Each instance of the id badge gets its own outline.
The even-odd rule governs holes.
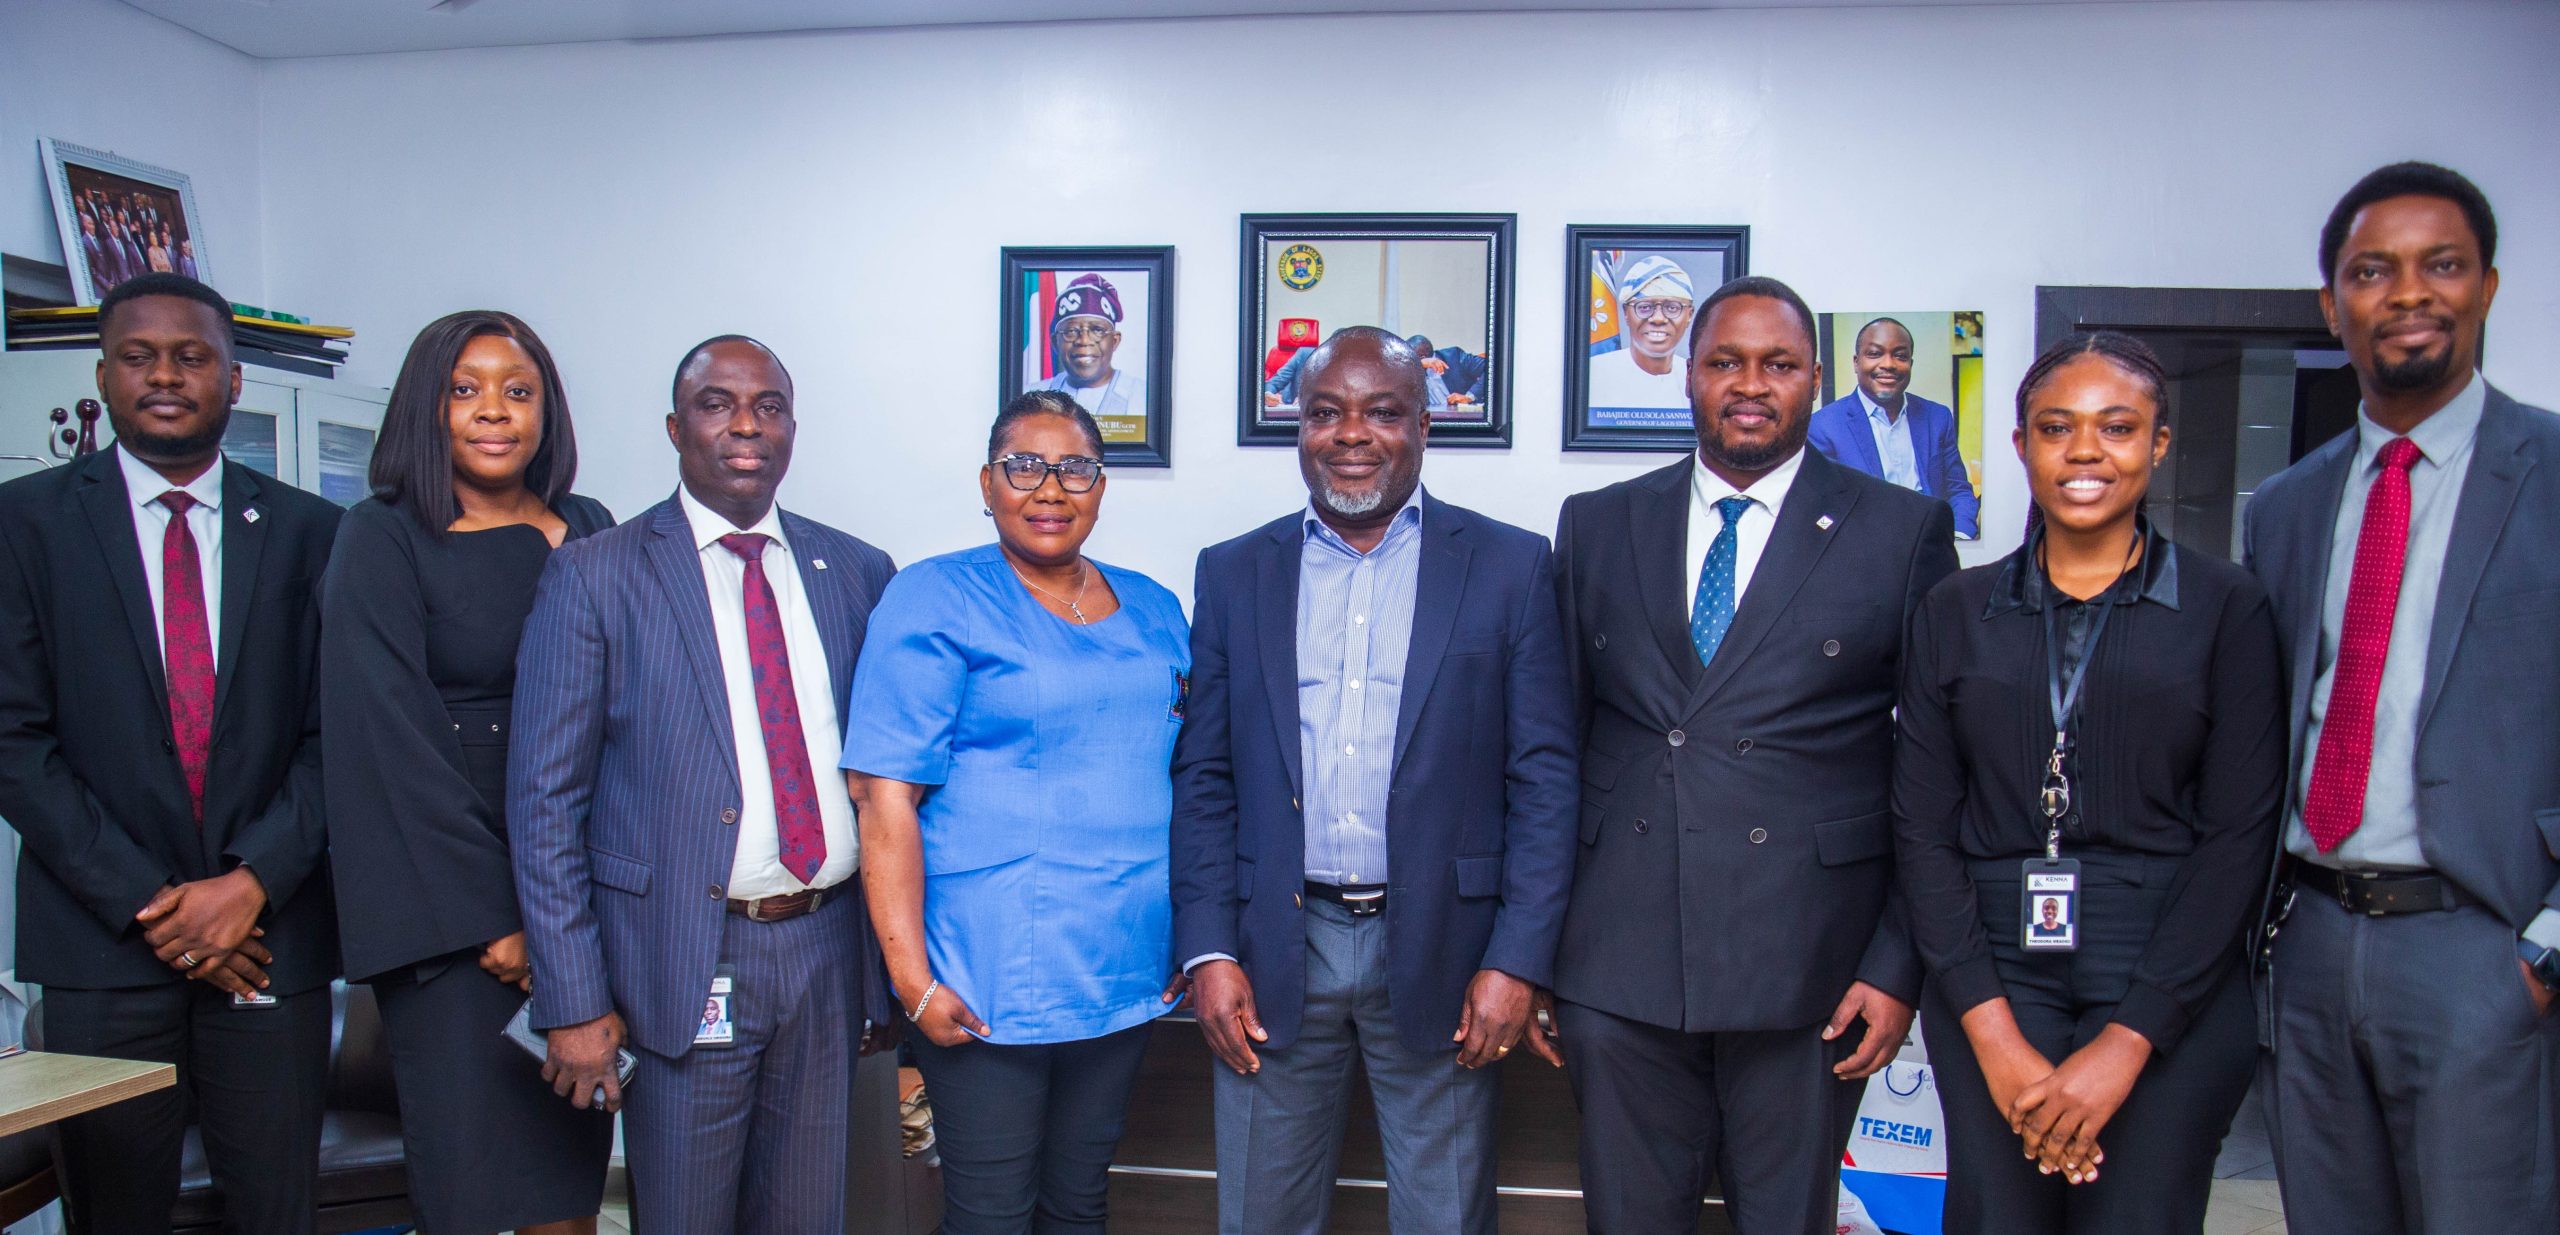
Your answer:
[[[2031,952],[2074,952],[2077,946],[2080,864],[2074,859],[2033,858],[2022,863],[2022,949]]]
[[[733,1018],[734,968],[725,964],[717,968],[702,1012],[693,1045],[703,1047],[728,1047],[735,1043],[735,1027]]]
[[[280,998],[270,993],[262,991],[247,995],[233,993],[230,997],[231,1007],[235,1009],[252,1009],[273,1008],[280,1005]]]

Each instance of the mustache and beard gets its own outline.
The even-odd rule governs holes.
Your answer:
[[[118,436],[139,459],[186,459],[198,457],[218,447],[226,434],[232,409],[225,405],[213,416],[200,420],[192,431],[160,430],[153,421],[141,416],[132,417],[130,425],[122,423],[117,424]],[[187,405],[192,411],[196,405],[188,401]]]
[[[2378,386],[2387,391],[2407,392],[2431,389],[2445,381],[2453,367],[2454,349],[2451,342],[2455,324],[2448,316],[2425,319],[2443,333],[2445,341],[2433,349],[2417,353],[2395,362],[2383,361],[2377,354],[2374,378]]]

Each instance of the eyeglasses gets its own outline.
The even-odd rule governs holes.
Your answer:
[[[1055,327],[1054,332],[1060,339],[1070,342],[1100,342],[1108,338],[1114,331],[1114,327],[1107,324],[1062,324]]]
[[[1034,454],[1017,453],[998,457],[993,462],[1011,487],[1024,492],[1037,491],[1052,474],[1057,477],[1061,488],[1067,493],[1083,493],[1091,490],[1104,473],[1101,460],[1080,456],[1068,456],[1053,464]]]
[[[1625,307],[1627,317],[1631,320],[1654,318],[1665,320],[1676,320],[1692,311],[1692,302],[1686,299],[1674,298],[1651,298],[1627,301]]]

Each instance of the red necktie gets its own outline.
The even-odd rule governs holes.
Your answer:
[[[2329,853],[2356,831],[2362,821],[2371,762],[2375,709],[2403,580],[2411,503],[2410,473],[2420,454],[2414,443],[2403,437],[2391,440],[2380,451],[2381,470],[2371,483],[2362,519],[2328,701],[2303,812],[2308,833],[2319,852]]]
[[[195,822],[202,826],[205,778],[216,685],[216,667],[198,550],[186,515],[198,502],[182,491],[171,490],[156,500],[170,512],[162,547],[162,626],[164,662],[172,735],[188,787]]]
[[[740,533],[720,537],[720,543],[744,561],[744,613],[754,689],[767,758],[776,813],[779,856],[783,866],[804,884],[809,883],[824,863],[827,851],[823,823],[815,792],[816,787],[798,710],[784,629],[774,593],[760,563],[768,538],[760,534]]]

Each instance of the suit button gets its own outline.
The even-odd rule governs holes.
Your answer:
[[[1685,744],[1687,737],[1685,732],[1676,729],[1669,732],[1667,736],[1668,743],[1674,747],[1679,747]]]
[[[1634,822],[1634,831],[1638,834],[1645,834],[1649,833],[1649,824],[1647,820],[1639,819]]]
[[[1822,644],[1822,654],[1827,657],[1836,657],[1840,651],[1840,643],[1835,639],[1828,639]]]
[[[1748,835],[1749,842],[1755,845],[1764,843],[1767,839],[1768,834],[1765,828],[1754,827]]]
[[[1607,644],[1607,640],[1605,634],[1595,634],[1594,641],[1594,646],[1595,650],[1605,650]]]
[[[734,825],[739,817],[736,808],[723,808],[720,813],[720,821],[725,825]]]
[[[1753,740],[1746,737],[1737,740],[1735,747],[1736,753],[1747,753],[1753,749],[1754,745]]]
[[[725,890],[722,885],[714,884],[709,886],[709,894],[712,899],[717,900],[721,900],[725,899]]]

